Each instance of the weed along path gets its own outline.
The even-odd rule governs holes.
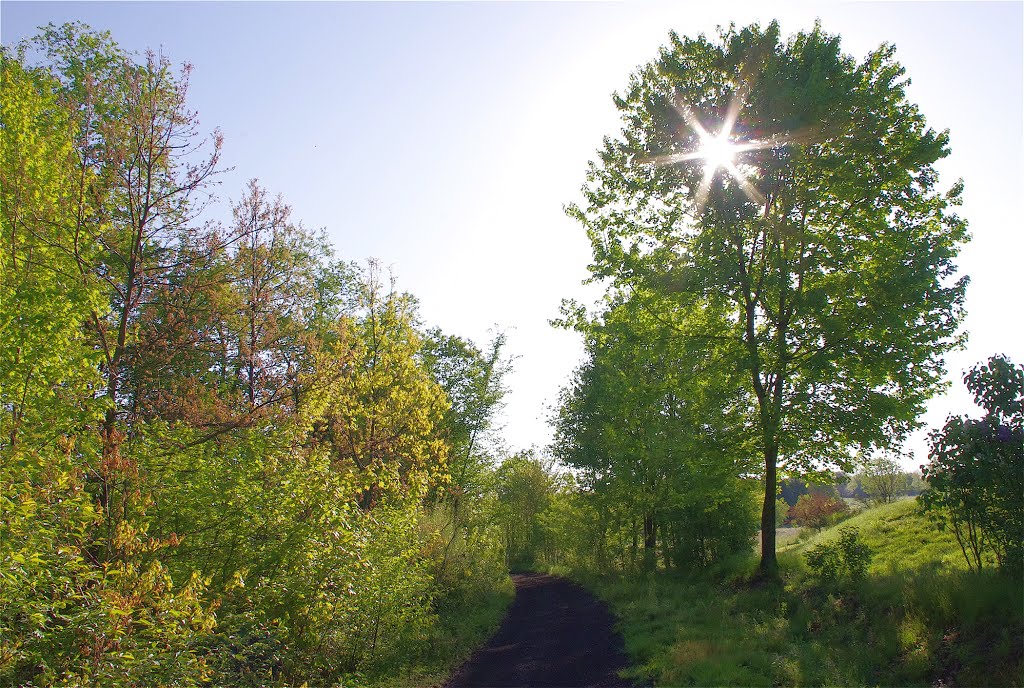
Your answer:
[[[626,688],[632,685],[616,673],[627,666],[622,639],[614,630],[614,618],[605,605],[581,587],[562,578],[539,574],[517,574],[512,576],[516,587],[516,596],[502,625],[488,644],[474,654],[446,684],[446,688],[550,687],[575,688]]]

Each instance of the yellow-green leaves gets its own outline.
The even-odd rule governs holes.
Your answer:
[[[361,488],[360,505],[370,508],[386,497],[422,498],[430,486],[445,476],[448,444],[440,437],[440,424],[448,405],[443,392],[418,358],[420,339],[413,326],[413,303],[408,295],[383,292],[374,269],[362,286],[359,314],[351,326],[352,337],[344,347],[322,352],[320,366],[328,380],[320,391],[323,414],[317,433],[329,443],[336,470],[350,473]]]
[[[251,684],[334,685],[351,673],[422,657],[435,619],[434,594],[464,585],[498,585],[502,574],[493,536],[477,518],[438,525],[424,517],[431,487],[449,484],[448,457],[453,443],[470,455],[465,428],[482,429],[499,393],[473,367],[442,377],[426,360],[413,297],[383,288],[375,265],[367,273],[335,259],[322,236],[303,229],[284,202],[250,181],[226,227],[199,217],[219,155],[219,132],[204,141],[186,102],[188,68],[176,73],[162,54],[128,55],[104,35],[77,24],[48,28],[24,50],[0,52],[0,613],[0,685],[220,685],[245,680]],[[436,547],[440,534],[461,538],[458,559],[486,551],[487,561],[441,583],[435,578],[450,550]],[[446,390],[472,389],[478,397],[457,433]]]

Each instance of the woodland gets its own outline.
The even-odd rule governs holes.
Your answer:
[[[552,447],[509,454],[495,429],[510,365],[502,333],[478,343],[423,325],[416,302],[377,263],[340,260],[322,234],[305,229],[284,200],[251,180],[223,223],[206,216],[220,179],[221,132],[202,130],[188,104],[189,72],[158,53],[127,54],[108,35],[78,24],[53,26],[2,53],[0,180],[0,686],[275,685],[435,685],[494,629],[512,595],[509,570],[557,570],[600,590],[622,617],[640,680],[751,685],[751,674],[680,674],[692,657],[679,650],[685,619],[659,644],[675,648],[672,663],[635,643],[630,628],[650,627],[662,586],[726,605],[737,588],[761,595],[729,624],[769,609],[788,625],[803,605],[870,610],[894,628],[908,618],[935,632],[924,661],[895,641],[889,663],[907,683],[978,679],[1020,682],[1022,633],[1019,614],[992,643],[956,645],[957,601],[945,617],[914,616],[893,600],[871,602],[873,531],[846,530],[790,562],[776,529],[788,518],[818,532],[849,515],[839,492],[815,499],[815,485],[851,480],[862,499],[892,510],[914,480],[922,492],[914,512],[954,549],[957,589],[994,590],[971,623],[1015,602],[1024,561],[1024,368],[996,354],[964,377],[985,416],[952,418],[932,435],[931,462],[909,478],[893,459],[931,396],[944,388],[944,354],[961,345],[966,279],[954,263],[969,234],[957,212],[963,183],[941,184],[934,164],[949,153],[949,132],[935,132],[905,95],[903,70],[886,44],[857,62],[820,26],[784,39],[775,23],[670,40],[614,97],[623,122],[589,164],[581,202],[568,208],[592,244],[591,280],[606,290],[595,308],[567,301],[553,325],[580,333],[586,352],[552,412]],[[789,664],[784,651],[774,650],[764,674],[777,684],[836,682],[841,675],[800,674],[821,658],[809,651]],[[960,650],[996,657],[996,674],[951,662]],[[849,675],[852,683],[887,681],[872,665]],[[881,635],[863,625],[865,653]],[[864,622],[836,612],[836,627]],[[808,635],[829,623],[807,618]]]
[[[336,259],[324,239],[292,219],[290,207],[252,180],[224,224],[199,221],[218,173],[221,135],[200,132],[187,106],[188,68],[177,70],[164,57],[127,55],[105,34],[71,25],[50,28],[31,42],[3,53],[3,291],[1,320],[3,476],[0,617],[0,682],[10,685],[326,684],[401,658],[407,662],[445,651],[443,632],[434,630],[439,611],[509,586],[496,528],[481,522],[485,433],[502,394],[502,337],[479,346],[419,325],[415,297],[401,292],[373,262],[363,267]]]

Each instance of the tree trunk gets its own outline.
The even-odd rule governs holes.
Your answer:
[[[647,513],[644,517],[643,521],[644,539],[644,544],[643,563],[645,571],[653,571],[656,567],[656,526],[653,514]]]
[[[765,459],[765,485],[761,524],[761,557],[759,570],[762,577],[771,579],[778,578],[778,564],[776,554],[776,531],[775,526],[776,508],[778,446],[774,441],[768,440],[764,449]]]

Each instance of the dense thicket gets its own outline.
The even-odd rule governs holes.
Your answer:
[[[202,134],[186,103],[189,68],[177,70],[161,55],[127,55],[106,35],[70,25],[49,28],[33,41],[3,51],[0,144],[0,568],[0,683],[9,685],[330,684],[345,674],[423,660],[438,652],[437,613],[462,608],[507,583],[500,533],[480,514],[493,507],[479,487],[487,470],[485,434],[503,393],[500,337],[484,352],[466,340],[421,328],[414,298],[397,290],[372,262],[366,269],[336,260],[324,240],[292,219],[290,208],[253,181],[242,191],[228,223],[203,220],[216,175],[222,136]]]

